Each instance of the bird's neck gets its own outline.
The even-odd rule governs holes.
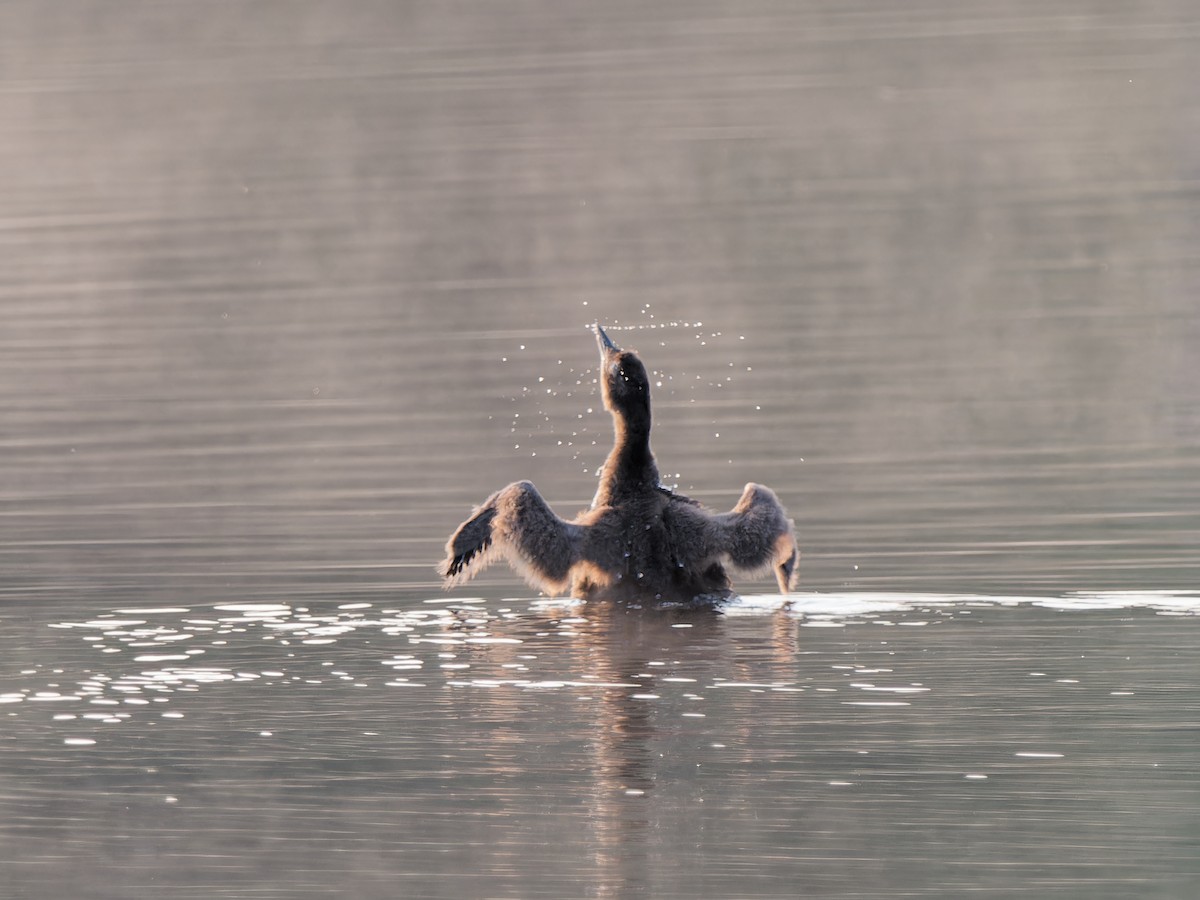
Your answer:
[[[599,487],[592,508],[613,504],[624,496],[655,488],[661,482],[649,441],[650,432],[649,423],[633,422],[615,414],[615,443],[602,468]]]

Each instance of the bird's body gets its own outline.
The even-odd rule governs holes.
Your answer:
[[[727,569],[752,578],[773,571],[782,593],[794,587],[799,556],[791,520],[771,489],[748,483],[737,505],[728,513],[712,514],[695,501],[662,487],[649,442],[650,425],[649,380],[637,355],[616,347],[597,324],[596,331],[602,355],[601,381],[605,405],[613,415],[616,435],[591,507],[569,522],[561,519],[552,511],[530,481],[515,482],[489,497],[452,535],[446,546],[447,557],[438,569],[449,587],[467,580],[496,558],[503,557],[533,586],[553,596],[568,592],[579,598],[602,596],[625,600],[692,601],[698,599],[719,599],[731,595]]]

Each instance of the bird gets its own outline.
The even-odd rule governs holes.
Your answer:
[[[651,444],[650,378],[637,353],[616,346],[598,322],[592,326],[601,356],[599,379],[604,406],[614,421],[614,444],[601,469],[598,488],[590,507],[569,521],[557,516],[531,481],[517,481],[492,494],[452,533],[445,547],[446,557],[437,568],[447,590],[468,581],[494,561],[503,559],[535,589],[551,596],[673,603],[720,602],[734,596],[729,575],[752,578],[774,574],[781,594],[796,589],[799,555],[793,522],[773,490],[758,483],[746,483],[740,498],[729,512],[717,513],[662,484]]]

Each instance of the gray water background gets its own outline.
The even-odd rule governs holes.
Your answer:
[[[307,896],[1194,896],[1200,875],[1195,617],[1200,523],[1200,17],[1192,3],[339,3],[106,4],[7,2],[0,11],[0,448],[0,711],[0,889],[10,897]],[[448,532],[495,487],[529,477],[564,516],[588,503],[610,431],[592,384],[596,319],[655,370],[655,449],[668,480],[713,507],[729,507],[749,479],[772,485],[797,522],[804,604],[695,621],[540,606],[503,567],[446,596],[432,571]],[[136,660],[138,645],[179,641],[202,663]],[[388,685],[395,655],[410,655],[422,687]],[[996,597],[1076,598],[1102,591],[1099,605],[997,602]],[[126,719],[83,719],[96,700],[116,700]],[[865,706],[881,687],[927,689],[892,695],[910,706]],[[416,634],[463,641],[462,628],[501,643],[409,643]],[[885,607],[856,610],[855,592],[881,593]]]

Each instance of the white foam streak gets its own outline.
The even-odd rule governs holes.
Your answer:
[[[1200,615],[1200,592],[1175,590],[1149,591],[1079,591],[1060,596],[1018,596],[954,593],[849,592],[843,593],[808,593],[755,595],[736,598],[723,610],[729,616],[752,616],[782,612],[795,617],[813,620],[808,624],[836,625],[839,620],[851,617],[965,606],[1013,606],[1024,604],[1062,610],[1123,609],[1144,608],[1185,615]]]

